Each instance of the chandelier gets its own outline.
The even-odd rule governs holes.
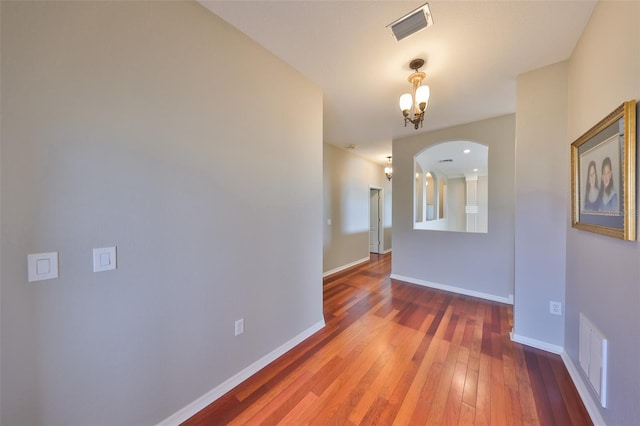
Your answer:
[[[401,96],[399,102],[400,108],[404,117],[405,125],[409,122],[413,124],[415,129],[422,126],[425,111],[427,107],[430,94],[429,86],[421,84],[426,76],[425,73],[418,71],[424,64],[424,59],[415,59],[410,62],[410,68],[415,71],[408,77],[408,81],[412,84],[412,93],[406,93]]]
[[[392,157],[390,156],[387,157],[388,161],[387,165],[384,169],[385,176],[386,176],[389,181],[391,180],[393,171],[392,166]]]

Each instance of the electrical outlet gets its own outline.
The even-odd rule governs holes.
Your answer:
[[[240,319],[235,321],[235,336],[237,336],[243,333],[244,331],[244,318],[242,318]]]
[[[562,307],[561,302],[551,301],[550,302],[549,306],[550,312],[551,314],[556,315],[562,315]]]

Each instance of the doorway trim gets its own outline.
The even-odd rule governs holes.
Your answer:
[[[369,221],[370,225],[369,238],[369,252],[380,254],[384,253],[384,233],[383,202],[384,198],[383,193],[383,188],[377,186],[369,185]],[[378,215],[377,233],[378,245],[371,245],[371,220],[375,213],[373,210],[374,206],[370,199],[375,191],[378,197],[377,204],[377,217]],[[374,251],[374,246],[377,247],[377,251]]]

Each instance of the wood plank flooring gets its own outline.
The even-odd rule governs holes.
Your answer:
[[[326,327],[185,422],[184,425],[544,425],[592,425],[591,421],[559,356],[511,342],[509,336],[512,325],[512,306],[422,287],[389,279],[391,255],[372,255],[369,262],[324,279],[324,311]]]

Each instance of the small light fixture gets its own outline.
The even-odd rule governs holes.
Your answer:
[[[472,151],[469,149],[464,149],[463,153],[466,154],[468,154]]]
[[[408,77],[408,81],[412,84],[412,93],[405,93],[400,98],[399,105],[404,117],[405,125],[409,122],[413,124],[416,130],[422,126],[425,111],[428,105],[428,101],[430,96],[430,89],[428,85],[421,85],[426,75],[418,70],[424,65],[424,59],[413,59],[410,64],[410,68],[415,71]]]
[[[392,175],[393,171],[392,166],[392,157],[390,156],[387,157],[388,161],[387,165],[384,169],[385,176],[386,176],[389,181],[392,179]]]

